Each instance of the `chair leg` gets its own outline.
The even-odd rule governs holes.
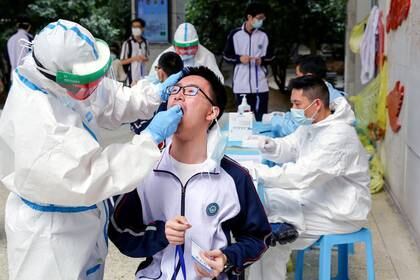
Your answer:
[[[354,243],[350,243],[349,245],[348,243],[348,253],[349,255],[353,255],[355,254]]]
[[[348,274],[348,262],[349,244],[341,244],[339,245],[338,246],[338,269],[337,276],[334,278],[337,280],[347,280],[349,279]]]
[[[295,280],[303,280],[303,271],[304,259],[304,255],[305,251],[303,250],[299,250],[297,253],[296,263],[295,272]]]
[[[375,280],[375,276],[374,261],[373,251],[372,240],[370,231],[367,231],[366,233],[365,244],[366,264],[368,277],[366,278],[369,280]]]
[[[327,242],[321,242],[320,244],[320,248],[319,269],[319,280],[330,280],[331,278],[331,252],[332,248],[330,244],[327,244]]]

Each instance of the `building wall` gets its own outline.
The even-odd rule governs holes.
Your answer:
[[[420,1],[411,1],[411,9],[408,17],[397,30],[386,34],[385,52],[388,58],[389,66],[389,73],[388,92],[393,87],[396,81],[401,81],[405,87],[405,97],[400,117],[402,127],[398,133],[393,133],[388,125],[385,139],[379,146],[380,155],[385,167],[385,174],[390,193],[411,226],[416,240],[420,244],[420,195],[420,94],[420,56],[419,48],[420,44]],[[356,63],[348,50],[347,53],[350,73],[346,76],[346,86],[350,89],[358,88],[359,82],[351,79],[360,80],[360,64]],[[358,9],[362,6],[366,6],[366,0],[349,0],[350,15],[355,16],[360,19],[369,13],[369,9],[364,10]],[[385,20],[391,0],[378,0],[377,4],[384,13]],[[353,25],[349,25],[349,31]],[[361,56],[357,55],[358,60]]]

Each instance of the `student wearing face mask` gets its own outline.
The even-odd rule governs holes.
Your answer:
[[[230,32],[224,51],[224,58],[226,62],[234,64],[233,79],[233,89],[237,106],[241,105],[242,99],[241,95],[246,94],[247,100],[251,107],[251,111],[255,114],[256,120],[260,121],[263,114],[267,113],[268,109],[268,95],[269,91],[267,75],[268,73],[267,66],[271,63],[274,58],[269,44],[269,40],[266,32],[261,29],[265,19],[266,9],[265,5],[257,2],[253,2],[248,5],[245,14],[246,20],[242,26],[237,28]]]
[[[300,126],[296,131],[286,137],[273,139],[268,138],[260,142],[262,157],[283,165],[272,167],[257,165],[256,171],[264,186],[268,218],[271,223],[287,222],[299,229],[299,238],[292,243],[270,248],[260,261],[251,267],[249,279],[276,280],[286,279],[286,266],[292,250],[305,248],[318,240],[321,235],[349,233],[357,231],[366,224],[371,205],[371,198],[369,188],[370,179],[369,174],[368,157],[360,142],[353,124],[355,117],[350,105],[344,99],[338,100],[335,110],[331,112],[327,85],[323,80],[312,75],[307,75],[292,80],[289,86],[292,90],[291,99],[293,106],[291,113]]]
[[[133,85],[139,80],[146,76],[146,64],[149,59],[149,48],[147,40],[142,36],[146,24],[144,20],[140,18],[136,18],[131,21],[131,36],[123,43],[121,52],[120,57],[121,62],[127,75],[127,85]]]
[[[185,22],[179,25],[174,35],[173,46],[171,46],[165,50],[156,58],[151,67],[150,72],[150,76],[156,76],[156,67],[160,58],[163,53],[170,52],[176,52],[181,58],[185,67],[193,67],[203,66],[207,67],[215,73],[224,85],[224,78],[219,68],[215,57],[213,53],[204,46],[200,44],[198,35],[196,30],[194,26],[190,23]]]

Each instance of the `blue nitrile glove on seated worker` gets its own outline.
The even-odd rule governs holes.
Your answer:
[[[299,125],[291,116],[291,112],[287,112],[281,115],[274,115],[271,121],[271,129],[274,137],[283,137],[288,135],[294,132],[299,126]]]
[[[160,143],[168,137],[175,133],[181,120],[183,115],[183,112],[180,105],[175,105],[166,111],[162,111],[156,114],[153,118],[149,125],[147,126],[146,131],[150,133],[156,144]]]

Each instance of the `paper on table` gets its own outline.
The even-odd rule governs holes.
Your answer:
[[[237,113],[229,113],[229,141],[241,141],[252,134],[253,122],[254,118],[253,113],[249,112],[250,113],[245,113],[241,114]]]

